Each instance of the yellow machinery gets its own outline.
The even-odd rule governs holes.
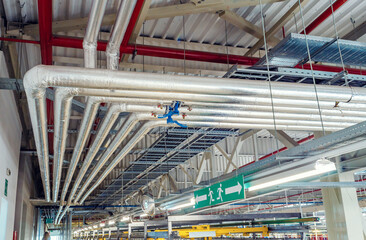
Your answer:
[[[193,232],[197,233],[201,233],[204,235],[205,232],[210,233],[215,233],[214,237],[227,236],[231,236],[234,234],[241,234],[244,236],[248,236],[253,233],[258,233],[262,234],[263,238],[264,237],[270,236],[268,234],[268,228],[267,226],[257,227],[212,227],[209,225],[195,225],[197,226],[192,226],[192,228],[182,228],[174,229],[172,230],[178,232],[180,237],[183,238],[191,238],[189,234]],[[161,232],[166,231],[168,230],[157,230],[154,232]],[[212,237],[208,237],[209,240]]]

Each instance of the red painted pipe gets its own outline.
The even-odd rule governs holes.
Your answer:
[[[305,31],[302,31],[301,34],[304,34],[306,31],[306,35],[310,33],[317,27],[322,23],[330,16],[332,15],[332,9],[330,5],[325,11],[321,14],[309,25],[305,28]],[[342,6],[348,0],[338,0],[333,3],[333,10],[334,12]]]
[[[52,0],[38,0],[38,15],[40,42],[41,50],[42,64],[47,65],[52,65]]]
[[[0,37],[0,41],[18,42],[21,43],[37,44],[41,44],[40,43],[39,41],[31,40],[24,39],[14,38],[10,38]]]
[[[142,8],[144,3],[144,0],[137,0],[134,10],[130,18],[129,24],[128,25],[121,45],[123,46],[127,46],[134,30]]]
[[[238,55],[229,55],[223,54],[189,50],[178,49],[161,47],[142,45],[129,45],[125,46],[121,46],[120,50],[120,54],[132,54],[136,49],[137,55],[143,55],[147,56],[168,58],[177,59],[184,59],[188,60],[208,62],[221,63],[226,64],[228,60],[230,64],[250,65],[254,65],[259,59]],[[54,37],[52,41],[53,46],[64,47],[78,48],[82,49],[82,39],[78,38],[60,37]],[[106,51],[107,42],[98,42],[97,49],[100,51]]]
[[[39,26],[40,46],[41,52],[42,64],[47,65],[52,65],[52,0],[38,0],[38,20]],[[50,99],[46,99],[47,117],[47,125],[54,125],[54,109],[53,103]],[[49,153],[53,155],[53,134],[51,131],[48,135],[48,143]]]
[[[125,47],[121,46],[120,51],[121,56],[123,53],[132,54],[136,50],[138,55],[143,55],[147,56],[167,58],[178,59],[184,59],[184,55],[187,60],[207,62],[220,63],[226,64],[228,59],[230,64],[235,64],[251,66],[255,64],[259,59],[257,58],[249,57],[238,55],[230,55],[215,53],[199,51],[187,50],[179,49],[160,47],[151,46],[145,45],[129,45]],[[52,40],[52,45],[55,46],[62,47],[75,48],[82,49],[82,45],[83,39],[78,38],[55,36]],[[339,72],[343,71],[343,68],[339,67],[325,65],[321,65],[313,64],[313,69],[318,71]],[[347,68],[348,73],[353,74],[366,75],[366,71],[363,71],[359,69]],[[97,51],[105,51],[107,46],[107,42],[99,41],[97,47]],[[310,64],[305,64],[302,66],[297,66],[294,68],[305,69],[310,69]]]

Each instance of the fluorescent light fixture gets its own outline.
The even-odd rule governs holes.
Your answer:
[[[100,227],[104,227],[105,225],[105,223],[103,221],[101,224],[100,222]]]
[[[140,215],[140,218],[143,218],[148,216],[148,214],[144,213]]]
[[[130,220],[130,217],[129,216],[125,216],[121,218],[123,219],[119,220],[122,222],[126,222]]]
[[[315,164],[307,167],[303,168],[296,169],[296,173],[294,174],[290,174],[290,176],[285,177],[281,177],[286,174],[286,173],[277,174],[281,176],[277,180],[276,178],[272,176],[265,181],[264,183],[256,184],[248,188],[248,191],[253,191],[262,189],[278,185],[289,182],[295,181],[297,180],[315,176],[318,175],[336,170],[336,167],[334,163],[326,159],[319,159],[321,160],[317,160]]]
[[[98,228],[98,225],[94,225],[93,228]]]
[[[110,225],[114,225],[115,223],[115,221],[113,220],[111,220],[107,223]]]
[[[193,196],[189,201],[189,202],[177,205],[177,206],[168,207],[168,210],[174,210],[188,207],[196,205],[195,204],[195,199]]]

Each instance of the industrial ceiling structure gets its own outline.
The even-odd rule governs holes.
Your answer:
[[[28,0],[12,1],[2,0],[0,5],[1,21],[1,48],[9,77],[0,79],[0,89],[13,91],[22,127],[21,157],[31,158],[36,173],[34,177],[37,190],[30,201],[37,210],[36,226],[43,226],[34,232],[33,239],[42,239],[42,232],[49,230],[53,239],[213,239],[229,238],[312,239],[364,239],[363,214],[365,205],[366,109],[366,1],[358,0],[55,0]],[[337,228],[337,219],[343,219],[345,226]]]

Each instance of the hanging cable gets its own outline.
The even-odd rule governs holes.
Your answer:
[[[183,14],[182,19],[183,17],[183,23],[182,21],[183,27],[183,36],[184,52],[184,63],[183,61],[184,69],[184,75],[186,75],[186,42],[185,27],[185,18]]]
[[[294,12],[293,14],[295,25],[296,33],[298,33],[298,30],[296,16]]]
[[[144,47],[145,34],[144,36],[145,30],[145,23],[146,21],[143,22],[143,27],[142,32],[143,30],[142,37],[143,35],[142,39],[143,43],[142,44]],[[142,71],[145,72],[145,64],[144,66],[145,62],[145,55],[142,56],[143,60],[142,63],[143,67]]]
[[[227,22],[225,19],[225,33],[226,45],[225,43],[226,49],[227,65],[227,71],[231,70],[230,69],[229,60],[229,56],[228,41],[227,26]]]
[[[317,105],[319,113],[320,120],[323,134],[323,136],[325,136],[325,132],[323,120],[320,106],[318,93],[317,90],[315,78],[314,73],[311,56],[307,36],[304,18],[302,10],[301,0],[298,0],[301,18],[303,26],[303,30],[305,38],[306,45],[309,62],[310,66],[313,83]]]
[[[277,151],[274,151],[273,154],[279,153],[279,143],[277,131],[275,113],[274,106],[272,89],[271,82],[271,76],[269,66],[269,62],[267,45],[266,38],[265,24],[264,22],[263,9],[262,2],[263,1],[259,0],[260,7],[262,28],[263,34],[264,43],[265,51],[266,62],[267,74],[269,86],[271,103],[272,113],[275,134],[276,144]]]
[[[332,0],[330,0],[330,5],[332,12],[332,18],[335,34],[337,45],[340,57],[340,60],[342,65],[345,81],[346,86],[350,86],[349,85],[347,77],[347,72],[345,68],[342,54],[339,42],[339,37],[336,25],[333,6]]]

